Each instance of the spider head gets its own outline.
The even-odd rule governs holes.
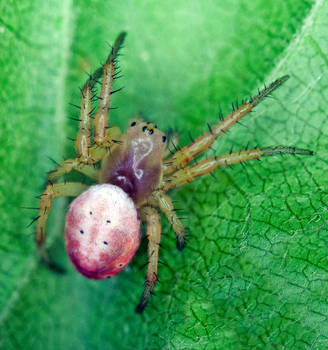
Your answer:
[[[66,219],[65,233],[66,247],[69,257],[76,269],[85,276],[92,279],[103,279],[116,275],[127,266],[135,254],[140,244],[140,222],[136,208],[131,198],[119,187],[110,184],[92,185],[88,190],[84,192],[71,203]]]
[[[127,131],[127,139],[130,140],[134,140],[140,138],[147,139],[149,136],[156,148],[160,149],[162,151],[165,147],[166,137],[161,131],[157,129],[157,125],[154,124],[150,122],[146,122],[141,120],[135,120],[130,123],[130,127]]]

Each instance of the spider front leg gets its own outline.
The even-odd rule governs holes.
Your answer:
[[[71,197],[75,197],[79,195],[89,187],[85,184],[79,183],[68,182],[64,183],[52,184],[48,185],[44,191],[41,196],[39,207],[39,214],[37,218],[37,222],[35,234],[35,241],[39,250],[42,261],[47,265],[52,268],[55,266],[50,261],[47,252],[44,248],[44,245],[46,233],[45,232],[47,219],[52,205],[53,198],[66,196]]]
[[[98,179],[98,172],[91,166],[102,160],[107,151],[117,143],[121,133],[117,127],[111,128],[107,128],[108,114],[110,107],[110,95],[116,91],[112,91],[113,80],[118,77],[115,72],[116,59],[119,51],[123,43],[126,33],[121,33],[116,40],[114,45],[103,67],[98,68],[89,78],[81,89],[81,99],[79,123],[79,131],[75,142],[77,158],[67,160],[59,165],[56,170],[49,173],[48,180],[53,182],[61,176],[68,173],[74,169],[96,180]],[[93,111],[92,107],[93,99],[95,98],[94,87],[96,83],[102,75],[102,84],[99,106],[94,121],[94,137],[95,145],[90,146],[90,119]]]
[[[74,169],[84,174],[93,179],[97,180],[98,176],[98,171],[90,164],[94,164],[101,159],[101,155],[96,154],[91,156],[89,151],[90,149],[90,118],[92,111],[92,101],[94,97],[93,89],[95,84],[102,74],[103,68],[101,67],[92,74],[81,89],[81,103],[80,108],[79,131],[75,142],[77,158],[67,160],[58,165],[56,169],[48,173],[48,181],[52,183],[61,176],[70,172]]]
[[[254,107],[256,106],[280,86],[290,78],[287,74],[272,83],[267,87],[266,87],[255,96],[251,97],[249,101],[244,103],[227,116],[227,117],[212,127],[209,127],[209,132],[202,135],[189,145],[179,150],[168,159],[165,162],[163,170],[165,175],[169,174],[184,167],[189,162],[200,153],[208,149],[217,138],[226,132],[236,123],[253,110]]]
[[[158,279],[157,277],[158,259],[159,248],[161,236],[161,230],[160,215],[154,208],[150,207],[144,207],[141,210],[142,221],[146,221],[147,225],[148,251],[148,259],[147,272],[145,284],[143,293],[139,303],[136,309],[136,313],[141,313],[144,309],[147,304],[151,294]]]
[[[119,50],[123,44],[126,34],[124,31],[118,37],[115,42],[110,54],[107,59],[103,67],[103,73],[101,91],[99,99],[99,104],[94,121],[94,141],[98,146],[105,147],[111,146],[113,144],[113,140],[106,138],[106,131],[108,123],[108,117],[110,106],[111,99],[111,95],[118,90],[114,91],[112,89],[113,84],[113,80],[118,77],[117,74],[120,74],[116,70],[116,61],[118,54]]]
[[[90,119],[92,112],[92,102],[94,98],[94,86],[97,81],[103,73],[103,68],[101,67],[94,72],[89,78],[84,85],[81,90],[80,118],[79,121],[79,131],[75,142],[77,155],[80,162],[88,164],[90,161],[92,164],[92,158],[90,158],[89,150],[90,146]]]
[[[107,147],[113,144],[113,141],[106,132],[108,123],[108,114],[110,107],[111,94],[115,92],[112,90],[113,80],[117,77],[115,71],[116,67],[116,58],[125,38],[126,34],[123,32],[118,36],[104,65],[96,70],[89,78],[81,90],[80,120],[79,131],[76,141],[76,149],[79,160],[83,163],[92,164],[95,162],[89,153],[90,145],[90,118],[93,111],[92,107],[92,103],[95,96],[93,90],[95,84],[102,75],[102,82],[101,93],[99,99],[99,106],[94,121],[94,140],[97,145]]]
[[[94,165],[98,162],[103,159],[107,152],[108,152],[107,148],[103,148],[98,146],[99,145],[95,145],[90,148],[89,156],[90,154],[89,163],[91,164],[85,164],[81,162],[80,158],[68,159],[58,165],[56,169],[48,173],[48,181],[52,183],[56,181],[60,177],[75,170],[81,173],[94,180],[98,181],[98,168]],[[120,143],[119,139],[121,138],[121,130],[117,127],[110,127],[106,132],[106,139],[111,139],[115,143],[111,149],[112,150]]]
[[[280,154],[309,155],[313,155],[312,151],[305,149],[283,146],[276,146],[274,147],[268,147],[260,149],[258,148],[236,152],[220,156],[203,160],[193,166],[189,166],[179,170],[172,175],[164,178],[162,182],[162,189],[166,191],[183,185],[194,180],[198,177],[208,174],[216,168],[240,163],[261,158],[262,157]]]

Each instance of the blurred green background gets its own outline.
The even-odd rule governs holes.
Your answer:
[[[0,2],[0,223],[0,349],[13,349],[326,349],[328,345],[327,174],[327,125],[328,5],[326,1],[263,0],[175,1],[156,2],[147,0],[105,1],[23,1]],[[124,90],[114,96],[110,122],[125,130],[129,119],[136,113],[142,113],[165,131],[179,131],[181,144],[207,130],[206,122],[212,124],[217,120],[219,103],[225,113],[230,112],[232,102],[249,96],[282,74],[291,74],[291,79],[242,122],[217,141],[213,149],[218,154],[251,146],[292,145],[312,149],[316,154],[312,158],[284,156],[215,171],[215,179],[209,176],[172,193],[177,207],[185,209],[183,215],[190,230],[189,244],[182,254],[176,250],[174,234],[163,216],[162,248],[160,252],[159,281],[154,296],[142,316],[133,313],[143,288],[146,257],[145,241],[129,267],[117,277],[107,281],[91,281],[76,273],[66,257],[63,241],[63,226],[68,200],[57,200],[49,221],[47,243],[55,260],[67,269],[65,276],[58,276],[39,264],[33,240],[34,227],[25,228],[35,213],[20,207],[36,207],[48,172],[54,167],[48,156],[60,161],[74,155],[74,145],[68,138],[75,138],[78,125],[67,117],[77,117],[77,111],[68,102],[79,104],[79,89],[89,74],[103,62],[116,35],[124,29],[128,35],[120,62],[124,77],[117,82],[116,88],[124,86]]]

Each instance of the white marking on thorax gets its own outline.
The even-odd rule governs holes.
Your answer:
[[[140,180],[143,175],[143,170],[139,168],[138,167],[140,163],[146,156],[150,154],[153,148],[153,144],[150,139],[141,138],[137,138],[132,141],[133,155],[133,166],[134,174],[135,172],[137,178]]]

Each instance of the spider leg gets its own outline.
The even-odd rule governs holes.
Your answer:
[[[162,191],[158,190],[152,194],[161,210],[163,211],[171,225],[176,235],[176,243],[178,250],[182,251],[184,249],[186,242],[186,229],[178,217],[176,213],[172,202],[169,196]]]
[[[108,146],[112,145],[113,141],[106,137],[106,131],[108,123],[108,113],[110,108],[111,96],[115,91],[112,91],[113,81],[117,76],[118,72],[116,72],[116,61],[118,54],[119,50],[123,44],[126,34],[125,32],[121,32],[118,36],[106,61],[103,67],[103,73],[101,91],[99,99],[99,105],[94,120],[94,142],[99,146]]]
[[[79,131],[75,143],[77,155],[77,159],[69,159],[60,164],[57,169],[49,173],[48,180],[52,183],[58,178],[74,169],[96,180],[98,179],[97,169],[87,165],[92,165],[100,161],[109,150],[109,146],[114,146],[119,140],[121,133],[117,127],[107,128],[108,114],[110,106],[110,97],[113,92],[112,87],[113,79],[116,79],[115,67],[116,59],[120,48],[123,43],[126,33],[121,33],[116,40],[110,54],[103,67],[98,68],[89,78],[81,89],[81,100],[79,126]],[[93,89],[95,84],[102,75],[103,77],[99,107],[94,120],[94,132],[95,136],[94,140],[96,144],[90,147],[90,119],[92,112],[92,103],[94,96],[95,98]]]
[[[159,247],[161,236],[161,232],[160,215],[154,208],[150,207],[143,207],[141,210],[142,219],[147,222],[147,227],[148,249],[148,261],[146,279],[145,283],[144,290],[139,303],[136,309],[136,313],[141,313],[144,309],[148,302],[150,296],[153,292],[154,287],[158,279],[157,277],[158,259]]]
[[[81,90],[81,98],[79,131],[75,142],[77,154],[80,162],[88,164],[93,163],[92,158],[89,153],[90,145],[90,118],[93,111],[92,108],[92,103],[95,96],[93,90],[95,84],[102,75],[103,77],[99,107],[94,122],[94,129],[95,137],[94,141],[99,145],[103,145],[107,139],[107,141],[112,141],[106,134],[109,107],[110,105],[110,97],[113,92],[112,89],[113,79],[115,79],[115,61],[126,34],[125,33],[121,33],[116,40],[109,56],[104,65],[96,70],[89,78]],[[107,146],[111,142],[106,142]]]
[[[95,166],[96,163],[103,159],[105,155],[109,150],[108,148],[104,147],[100,147],[97,145],[93,145],[89,150],[89,156],[88,160],[89,164],[86,164],[79,158],[68,159],[63,162],[57,166],[55,170],[49,172],[48,177],[48,181],[53,183],[60,177],[74,170],[75,170],[85,175],[94,180],[98,181],[98,170]],[[113,140],[114,144],[111,150],[113,150],[119,142],[119,140],[121,137],[121,132],[118,127],[113,127],[106,130],[106,138]]]
[[[41,196],[39,207],[39,213],[37,218],[37,222],[35,234],[35,241],[39,250],[42,261],[48,265],[51,269],[54,265],[50,261],[47,253],[44,247],[46,222],[52,205],[53,198],[65,196],[72,197],[77,196],[89,187],[84,184],[80,183],[66,182],[68,183],[49,184],[43,192]]]
[[[217,138],[222,135],[236,123],[253,110],[254,107],[256,106],[287,80],[290,78],[286,75],[278,79],[265,88],[256,95],[251,97],[249,101],[244,103],[227,116],[227,117],[212,127],[209,127],[209,131],[199,137],[189,145],[182,148],[169,158],[165,162],[163,170],[166,175],[180,169],[200,153],[208,149]]]
[[[77,158],[73,159],[68,159],[63,162],[54,170],[49,172],[48,175],[48,181],[52,183],[65,174],[66,174],[72,171],[73,169],[78,171],[85,175],[94,180],[98,180],[98,170],[93,165],[89,165],[79,162],[81,161]]]
[[[313,152],[309,150],[299,148],[283,146],[277,146],[273,147],[268,147],[260,149],[258,148],[231,153],[216,157],[203,160],[192,166],[188,166],[179,170],[170,176],[163,179],[162,184],[163,192],[183,185],[194,180],[196,178],[208,174],[216,168],[245,162],[251,160],[258,159],[262,157],[280,154],[309,155],[313,155]]]
[[[95,84],[102,74],[103,70],[103,67],[100,67],[91,75],[84,85],[81,90],[81,103],[80,108],[79,131],[75,143],[77,155],[80,162],[87,164],[90,162],[89,147],[90,149],[90,119],[92,112],[92,102],[94,97],[94,93],[93,89]]]

